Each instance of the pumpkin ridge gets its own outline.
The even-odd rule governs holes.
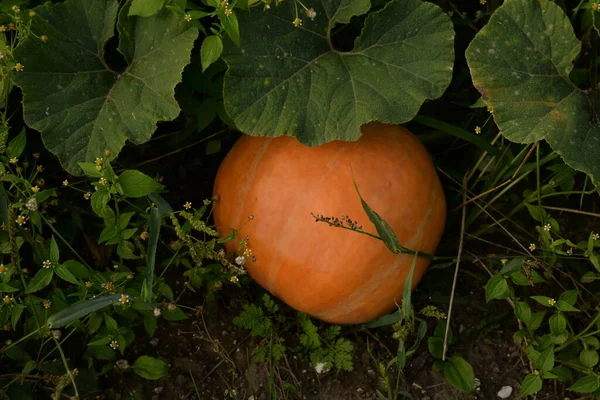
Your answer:
[[[379,273],[373,274],[368,281],[364,282],[359,291],[350,293],[343,299],[341,299],[338,306],[327,309],[324,313],[321,312],[317,313],[317,317],[327,320],[334,317],[344,319],[348,316],[352,317],[356,315],[363,306],[374,293],[386,282],[395,275],[401,274],[404,275],[402,281],[407,280],[409,269],[404,267],[405,271],[398,271],[402,264],[407,263],[409,266],[412,261],[412,255],[398,255],[394,261],[394,265],[388,268],[378,270]],[[431,220],[436,210],[438,201],[443,193],[440,186],[436,184],[435,179],[431,178],[427,184],[434,186],[433,196],[430,200],[430,205],[422,219],[415,233],[406,241],[402,245],[413,250],[417,250],[432,251],[428,249],[419,248],[418,244],[422,242],[425,230],[433,221]],[[402,287],[399,287],[397,293],[394,298],[395,303],[401,300],[402,292]],[[420,276],[413,276],[415,284],[419,281]],[[416,266],[414,274],[418,274],[421,269]],[[416,263],[423,263],[424,259],[420,259]],[[406,261],[408,256],[411,262]],[[425,247],[428,243],[424,243]]]
[[[332,309],[327,313],[318,315],[320,318],[327,319],[333,316],[344,318],[349,314],[357,314],[356,309],[361,307],[381,286],[393,276],[403,272],[397,270],[401,265],[407,262],[406,258],[411,258],[410,263],[412,263],[412,255],[399,255],[394,262],[394,266],[387,269],[383,269],[379,270],[380,274],[374,274],[369,280],[363,284],[360,291],[352,293],[341,301],[343,312],[339,309]],[[412,247],[422,240],[424,228],[428,226],[431,222],[437,200],[437,197],[432,203],[427,214],[420,225],[418,233],[411,237],[407,242],[403,243],[406,247],[417,250],[423,250]],[[397,303],[401,300],[402,292],[402,288],[399,288],[398,292],[394,298],[394,302]],[[404,281],[408,276],[409,270],[407,268],[404,275]],[[420,276],[413,276],[415,284],[420,278]],[[415,267],[415,273],[421,269]],[[423,259],[416,262],[422,263]]]
[[[264,155],[268,149],[273,143],[273,140],[266,140],[264,144],[260,147],[255,156],[251,164],[246,173],[248,177],[241,188],[238,193],[238,199],[245,199],[251,187],[254,183],[254,178],[256,171],[261,163]],[[237,207],[237,213],[232,221],[236,221],[232,225],[237,226],[233,229],[239,229],[241,224],[243,223],[243,218],[247,218],[249,216],[243,216],[244,207]]]
[[[322,175],[320,180],[314,183],[303,191],[304,203],[300,196],[294,207],[290,211],[290,215],[293,215],[293,211],[300,207],[308,201],[307,197],[314,195],[315,188],[321,185],[324,180],[334,171],[336,171],[334,160],[338,160],[344,153],[348,152],[348,148],[344,146],[340,146],[336,153],[332,155],[328,162],[327,162],[325,171]],[[272,293],[276,292],[274,289],[275,284],[281,268],[277,268],[271,267],[271,269],[266,284],[268,291]],[[271,265],[280,265],[282,257],[283,259],[286,255],[280,254],[271,260]],[[289,225],[293,222],[291,218],[288,219],[286,224],[281,226],[281,231],[285,232]],[[291,235],[286,235],[286,246],[289,246],[290,243],[296,239]],[[312,218],[309,214],[306,218]]]

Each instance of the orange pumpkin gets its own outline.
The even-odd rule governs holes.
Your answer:
[[[429,253],[434,253],[444,229],[446,214],[445,197],[430,156],[419,140],[408,130],[399,126],[373,122],[363,126],[361,138],[354,142],[335,141],[316,147],[306,147],[292,137],[275,138],[244,136],[236,143],[219,168],[214,187],[214,195],[220,198],[214,209],[215,224],[222,235],[231,234],[231,228],[238,230],[236,240],[226,243],[227,251],[238,252],[240,240],[247,236],[255,261],[248,260],[245,264],[249,274],[264,288],[294,308],[327,322],[339,324],[365,323],[392,311],[401,300],[403,287],[413,259],[413,255],[392,253],[381,241],[363,234],[315,222],[311,213],[340,218],[346,216],[357,222],[366,233],[378,234],[361,206],[360,199],[353,184],[353,176],[365,201],[388,222],[404,247]],[[413,289],[423,275],[429,263],[429,259],[418,257],[413,277]]]

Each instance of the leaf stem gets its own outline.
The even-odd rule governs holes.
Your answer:
[[[79,399],[80,397],[78,391],[77,386],[75,382],[74,377],[69,367],[68,362],[60,344],[57,339],[53,336],[52,337],[58,349],[61,356],[61,358],[66,369],[66,372],[70,379],[75,393],[75,398]]]
[[[91,269],[89,265],[84,259],[71,245],[54,227],[52,224],[50,224],[46,217],[41,213],[39,213],[39,214],[46,224],[46,225],[50,227],[53,232],[71,251],[85,266]]]

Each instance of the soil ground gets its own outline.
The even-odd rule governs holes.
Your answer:
[[[191,315],[188,320],[160,324],[154,339],[139,331],[138,339],[126,355],[130,364],[139,355],[145,354],[165,359],[170,365],[169,375],[159,380],[150,382],[137,377],[133,372],[113,372],[103,386],[111,389],[111,395],[104,398],[125,398],[128,391],[138,392],[145,399],[252,399],[256,400],[277,399],[379,399],[376,390],[386,393],[384,381],[378,374],[376,365],[367,348],[377,361],[386,364],[393,356],[398,343],[391,337],[392,329],[388,327],[353,333],[344,336],[355,343],[353,372],[333,372],[318,374],[306,358],[289,352],[284,360],[271,367],[268,362],[258,363],[249,361],[253,343],[247,332],[234,326],[231,320],[242,311],[242,306],[252,294],[241,291],[232,295],[230,289],[199,316]],[[411,358],[401,377],[401,390],[408,392],[416,399],[426,400],[465,399],[497,399],[497,393],[503,386],[510,386],[513,390],[509,399],[518,399],[519,385],[528,370],[523,354],[510,335],[517,329],[515,319],[508,303],[492,302],[489,308],[480,308],[485,302],[482,289],[475,292],[468,289],[483,286],[469,274],[462,277],[458,285],[452,322],[457,340],[450,352],[460,353],[473,366],[477,380],[475,392],[461,393],[448,384],[441,373],[433,370],[433,359],[424,340],[415,355]],[[428,304],[447,303],[453,267],[438,268],[433,266],[414,293],[416,309]],[[538,395],[538,399],[563,399],[562,388],[558,386]],[[297,387],[297,393],[283,393],[284,381]],[[269,395],[269,383],[274,380],[276,384],[275,394]],[[194,306],[194,299],[188,296],[180,303]],[[390,372],[390,379],[394,382],[396,370]],[[95,392],[91,398],[102,398],[102,394]],[[292,344],[297,338],[289,337],[285,341]],[[274,369],[274,379],[269,378]],[[461,288],[467,288],[467,292],[461,292]],[[430,324],[429,335],[433,328]]]

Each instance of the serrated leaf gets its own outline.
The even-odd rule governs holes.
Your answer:
[[[74,276],[79,279],[83,279],[88,278],[91,274],[91,270],[80,262],[73,260],[66,260],[62,265]]]
[[[233,13],[227,17],[224,13],[219,13],[219,19],[229,38],[233,41],[236,46],[240,46],[240,31],[239,22],[237,17],[237,13]],[[216,6],[219,7],[219,5]]]
[[[63,265],[58,265],[55,270],[56,274],[62,279],[70,283],[77,285],[79,284],[79,282],[75,276]]]
[[[568,80],[573,64],[581,49],[581,42],[577,39],[570,21],[557,4],[547,0],[508,0],[493,13],[488,23],[476,36],[467,49],[466,56],[474,84],[482,94],[485,102],[494,108],[494,119],[502,134],[509,140],[520,143],[532,143],[544,138],[570,167],[589,174],[596,184],[600,178],[600,153],[598,149],[600,128],[597,122],[593,123],[592,102],[587,93]]]
[[[6,155],[10,158],[16,157],[19,158],[25,148],[26,144],[26,131],[24,127],[18,135],[9,142],[6,148]]]
[[[555,361],[554,352],[554,347],[550,346],[543,351],[538,357],[536,361],[536,365],[539,370],[543,372],[550,371],[554,366]]]
[[[19,289],[4,283],[0,283],[0,292],[3,292],[10,293],[19,291]]]
[[[22,304],[16,304],[15,306],[14,304],[11,314],[11,324],[14,330],[16,327],[18,327],[18,322],[22,314],[26,307]]]
[[[166,375],[168,371],[168,365],[163,361],[159,359],[148,356],[140,356],[135,362],[133,366],[134,371],[139,375],[144,378],[150,380],[155,380],[160,378]]]
[[[88,343],[88,346],[103,346],[108,344],[112,341],[111,337],[107,336],[106,336],[99,339],[92,341]]]
[[[388,3],[383,9],[368,16],[361,34],[355,41],[354,49],[346,53],[332,48],[330,38],[331,31],[336,22],[346,23],[352,16],[366,13],[371,3],[366,0],[327,0],[312,5],[317,14],[314,20],[304,19],[302,27],[298,28],[291,23],[290,10],[285,7],[273,7],[268,11],[238,12],[240,31],[244,33],[240,49],[230,44],[226,46],[223,58],[229,67],[224,79],[224,102],[226,111],[240,130],[248,134],[260,136],[292,135],[305,145],[319,145],[336,139],[358,140],[362,124],[374,120],[390,123],[404,123],[415,117],[424,100],[439,98],[450,82],[454,57],[453,39],[454,33],[450,19],[440,8],[431,3],[418,0],[398,0]]]
[[[108,330],[112,332],[118,330],[118,324],[116,320],[109,315],[108,314],[104,314],[104,316],[105,324]]]
[[[579,393],[592,393],[600,388],[600,377],[596,375],[591,375],[585,377],[581,379],[576,382],[571,387],[567,388],[567,390]]]
[[[157,327],[157,318],[148,315],[144,315],[143,320],[143,324],[146,331],[150,337],[153,337]]]
[[[429,337],[427,341],[429,351],[432,356],[437,359],[441,359],[442,358],[443,350],[443,339],[438,337]]]
[[[36,292],[44,288],[49,285],[52,279],[54,272],[52,268],[41,268],[31,280],[25,292],[27,294]]]
[[[545,296],[531,296],[531,300],[532,299],[543,305],[547,307],[552,307],[555,303],[555,302],[552,298]]]
[[[600,347],[600,342],[597,337],[593,336],[591,336],[584,338],[582,341],[584,345],[584,346],[589,347],[596,349],[599,349]]]
[[[59,263],[59,257],[60,255],[58,246],[56,241],[54,237],[54,235],[52,235],[50,242],[50,249],[49,253],[50,261],[55,265]]]
[[[559,300],[559,301],[563,301],[567,303],[573,307],[575,303],[580,292],[579,290],[567,290],[560,295]]]
[[[58,157],[63,167],[71,173],[82,174],[77,162],[92,161],[108,149],[116,156],[128,139],[137,144],[146,142],[152,135],[158,121],[171,120],[178,116],[180,110],[174,98],[174,87],[181,79],[181,72],[190,59],[190,53],[198,31],[179,16],[166,9],[148,18],[128,17],[131,2],[125,3],[118,15],[119,2],[112,0],[70,0],[57,4],[47,3],[34,9],[36,16],[32,20],[32,35],[15,50],[14,59],[24,65],[24,71],[13,74],[15,82],[23,91],[24,119],[29,126],[41,132],[45,146]],[[128,65],[124,71],[113,71],[105,64],[104,57],[105,45],[115,34],[115,22],[119,32],[119,49]],[[39,35],[48,35],[48,42],[39,41]]]
[[[160,284],[159,282],[159,292],[167,299],[171,301],[173,301],[174,297],[174,294],[171,288],[165,283],[161,282]]]
[[[527,325],[530,330],[534,331],[538,329],[543,321],[544,317],[545,317],[546,311],[544,310],[545,311],[538,312],[533,314],[531,319],[530,321]]]
[[[497,274],[490,279],[487,283],[485,287],[486,302],[496,299],[500,299],[505,298],[510,294],[509,286],[505,278],[501,275]]]
[[[109,193],[106,189],[102,189],[93,193],[91,197],[91,206],[93,211],[99,216],[105,218],[109,218],[114,216],[114,212],[107,205],[111,198]]]
[[[211,35],[206,38],[203,42],[201,48],[201,57],[202,71],[204,72],[209,66],[220,58],[223,51],[223,45],[221,37],[217,35]]]
[[[525,257],[516,257],[506,263],[498,273],[498,274],[503,275],[513,273],[514,271],[518,271],[522,268],[525,263],[526,259]]]
[[[567,367],[563,366],[559,366],[554,368],[551,372],[556,376],[558,380],[563,381],[570,381],[573,379],[571,370]]]
[[[516,317],[522,321],[528,326],[531,321],[532,314],[530,306],[526,303],[522,302],[517,302],[515,305],[514,309],[514,313]]]
[[[159,183],[155,180],[139,171],[135,170],[126,170],[118,176],[118,181],[122,188],[124,195],[128,197],[137,198],[149,195],[150,194],[162,190],[164,186]]]
[[[120,240],[117,247],[117,254],[121,257],[125,259],[135,259],[139,258],[139,256],[135,255],[134,250],[135,252],[135,245],[130,241],[124,240]]]
[[[566,331],[567,325],[567,320],[562,314],[558,313],[553,315],[549,318],[549,323],[550,331],[552,334],[556,336],[561,334]]]
[[[188,318],[180,307],[177,307],[175,311],[167,311],[162,314],[162,316],[165,320],[170,321],[175,321],[184,320]]]
[[[565,301],[559,299],[556,304],[556,307],[558,310],[568,312],[568,311],[573,312],[579,311],[580,310],[575,307],[574,307]]]
[[[531,395],[538,392],[542,387],[542,380],[540,376],[536,374],[528,374],[521,383],[520,394],[522,397],[526,396]]]
[[[460,356],[453,356],[444,363],[443,371],[445,379],[457,389],[463,392],[472,392],[475,382],[475,375],[472,366]]]
[[[539,222],[541,222],[545,220],[547,216],[546,210],[541,207],[541,206],[529,204],[525,204],[529,212],[533,219]]]
[[[596,350],[592,349],[585,349],[581,351],[579,359],[580,361],[585,367],[590,368],[594,367],[598,362],[599,360],[598,352]]]
[[[98,178],[102,177],[102,172],[96,169],[97,165],[94,163],[89,163],[80,162],[76,163],[78,164],[82,171],[84,175],[94,178]]]

